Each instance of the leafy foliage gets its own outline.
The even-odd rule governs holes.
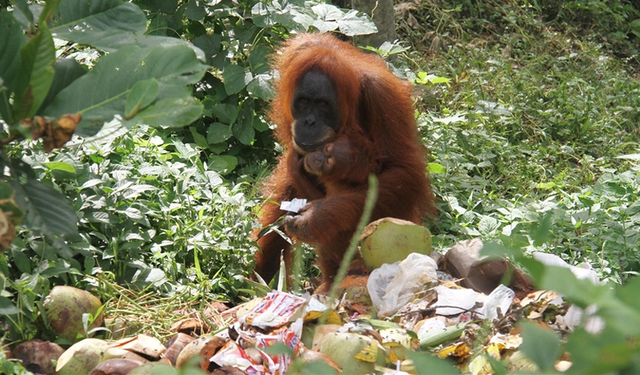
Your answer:
[[[92,2],[65,0],[34,4],[17,1],[11,11],[0,10],[0,79],[0,116],[4,122],[0,165],[4,171],[2,217],[9,221],[10,231],[2,243],[9,253],[0,255],[1,283],[0,309],[10,315],[2,321],[12,340],[33,338],[39,329],[35,324],[44,297],[51,286],[59,283],[98,286],[98,280],[111,280],[140,290],[151,289],[169,294],[238,297],[243,281],[237,276],[248,273],[254,246],[248,235],[254,226],[255,176],[267,169],[275,150],[264,117],[264,101],[272,96],[272,75],[266,58],[290,30],[339,30],[351,35],[374,30],[370,21],[355,12],[344,12],[329,4],[313,3],[215,2],[160,3],[143,1],[136,4],[115,0]],[[46,153],[67,143],[65,151]],[[12,242],[15,225],[20,225],[17,239]]]
[[[411,13],[431,22],[449,19],[449,34],[443,30],[429,35],[434,43],[425,52],[431,56],[423,62],[431,76],[452,77],[447,86],[417,79],[424,89],[419,104],[426,109],[419,120],[433,159],[431,166],[435,186],[442,201],[439,228],[439,244],[444,250],[464,236],[500,239],[505,244],[517,243],[526,249],[548,251],[560,254],[571,263],[584,261],[594,266],[602,277],[620,281],[637,272],[638,223],[634,217],[638,200],[634,188],[638,174],[636,111],[640,106],[637,93],[640,87],[628,66],[594,41],[598,34],[582,39],[574,36],[575,27],[562,21],[544,22],[544,11],[534,7],[505,5],[494,17],[513,17],[491,29],[476,29],[479,16],[462,13],[444,13],[426,3]],[[529,233],[547,216],[554,230],[548,234],[548,241],[536,241]],[[477,7],[497,7],[493,2],[480,2]],[[457,27],[468,34],[452,34]]]

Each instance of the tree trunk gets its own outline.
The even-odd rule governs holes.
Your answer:
[[[386,41],[393,42],[397,37],[395,27],[394,8],[394,4],[393,0],[351,0],[352,8],[368,14],[372,18],[378,29],[377,33],[369,35],[355,36],[355,42],[359,45],[379,47]]]

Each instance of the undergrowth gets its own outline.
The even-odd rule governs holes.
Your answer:
[[[399,4],[401,37],[413,44],[409,58],[428,73],[451,79],[449,84],[419,87],[420,124],[434,163],[443,166],[431,176],[440,201],[441,217],[436,226],[437,244],[443,251],[463,237],[501,238],[504,242],[518,241],[523,248],[559,253],[571,263],[588,262],[603,276],[622,283],[626,275],[640,271],[637,255],[640,205],[635,188],[638,182],[638,159],[640,84],[637,74],[638,37],[632,21],[640,17],[640,12],[625,2],[545,2],[544,6],[533,2],[473,2],[427,1]],[[534,244],[528,234],[548,212],[554,225],[547,244]],[[616,17],[604,20],[597,16],[616,12]]]

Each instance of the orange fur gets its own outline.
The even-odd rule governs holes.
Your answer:
[[[434,198],[426,172],[425,149],[420,143],[415,121],[410,84],[396,77],[387,67],[385,62],[376,55],[364,53],[351,45],[328,34],[303,34],[289,40],[275,57],[275,67],[280,73],[280,79],[276,86],[277,94],[272,104],[270,118],[276,125],[275,137],[285,150],[273,174],[265,186],[265,196],[271,200],[264,205],[259,220],[265,226],[272,224],[284,214],[275,203],[296,198],[306,198],[310,203],[301,214],[285,221],[285,230],[297,240],[317,245],[318,261],[325,281],[331,282],[361,216],[367,191],[367,181],[357,184],[339,184],[328,177],[311,175],[304,168],[303,156],[293,148],[291,101],[300,78],[311,69],[321,71],[336,85],[341,123],[336,138],[347,137],[354,146],[365,145],[370,162],[364,174],[359,170],[360,175],[375,174],[379,181],[379,195],[371,220],[389,216],[419,223],[426,216],[435,217]],[[269,281],[277,271],[280,251],[284,251],[286,260],[290,259],[291,246],[275,233],[270,233],[257,241],[261,249],[256,255],[256,272]],[[362,168],[362,163],[356,163],[357,168]]]

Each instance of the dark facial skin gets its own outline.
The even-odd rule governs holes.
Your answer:
[[[294,120],[292,125],[294,145],[298,151],[302,154],[314,151],[333,139],[340,125],[340,116],[335,85],[323,73],[316,71],[309,71],[303,75],[294,93],[291,105],[291,110]]]

